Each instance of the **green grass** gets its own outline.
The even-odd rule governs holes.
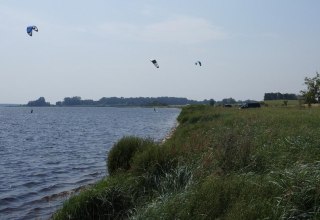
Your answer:
[[[133,195],[136,195],[137,184],[138,186],[140,181],[136,181],[137,179],[129,175],[118,175],[117,178],[110,177],[97,183],[94,187],[82,192],[78,195],[73,197],[64,203],[63,209],[60,210],[54,215],[54,219],[121,219],[126,218],[130,215],[129,211],[134,205],[134,199]]]
[[[130,169],[131,169],[132,164],[132,160],[137,152],[141,154],[141,152],[146,151],[146,149],[155,148],[155,145],[152,140],[147,139],[143,139],[136,137],[130,136],[126,136],[128,137],[124,137],[117,142],[110,151],[108,155],[107,164],[107,168],[110,175],[112,175],[120,171],[126,171]]]
[[[138,143],[148,143],[131,154],[119,154],[117,160],[125,158],[129,165],[125,168],[102,181],[92,188],[73,197],[64,204],[63,208],[55,214],[54,219],[191,219],[320,219],[320,125],[320,108],[301,108],[293,106],[289,108],[280,107],[272,107],[268,106],[258,109],[217,108],[208,106],[189,106],[184,108],[178,118],[179,126],[170,139],[163,144],[154,143],[149,140],[138,139]],[[130,152],[132,141],[123,144],[121,152]]]

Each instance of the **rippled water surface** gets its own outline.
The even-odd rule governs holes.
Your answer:
[[[96,108],[92,107],[46,108],[33,108],[34,112],[30,113],[31,108],[17,107],[0,107],[0,219],[48,219],[55,210],[60,207],[65,199],[69,196],[70,192],[74,192],[81,187],[95,182],[106,175],[106,153],[118,139],[125,135],[134,135],[142,137],[150,137],[157,140],[163,139],[174,125],[180,110],[171,108],[159,108],[156,113],[152,108]]]

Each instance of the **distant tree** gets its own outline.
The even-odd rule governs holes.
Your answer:
[[[125,98],[121,97],[122,98],[112,97],[104,97],[97,101],[97,104],[103,106],[140,106],[161,105],[177,105],[196,104],[200,104],[203,102],[192,100],[190,100],[186,98],[168,97],[158,97],[154,98],[148,97]]]
[[[214,99],[210,99],[209,102],[209,104],[210,106],[214,106],[216,102]]]
[[[264,98],[265,102],[267,100],[284,100],[282,99],[289,100],[297,100],[297,95],[295,94],[291,94],[287,93],[283,94],[279,92],[275,93],[266,93],[264,94]]]
[[[64,100],[62,104],[68,106],[77,105],[81,105],[81,97],[77,96],[71,98],[69,97],[64,98]]]
[[[90,99],[85,99],[87,100],[82,100],[82,104],[85,105],[90,105],[88,106],[94,105],[97,103],[95,101]]]
[[[236,102],[236,100],[230,97],[231,98],[228,98],[222,99],[222,104],[235,104]]]
[[[298,98],[296,94],[292,94],[287,93],[283,94],[283,99],[290,100],[297,100]]]
[[[40,98],[34,101],[29,101],[27,105],[28,106],[40,106],[38,107],[46,106],[50,106],[50,103],[45,101],[45,98],[44,97],[40,97]]]
[[[316,76],[311,78],[305,77],[305,81],[304,83],[307,87],[307,89],[306,90],[302,90],[301,93],[304,98],[306,103],[310,106],[313,103],[318,103],[320,100],[320,75],[317,71],[316,74]]]

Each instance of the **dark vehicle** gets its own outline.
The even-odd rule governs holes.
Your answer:
[[[229,108],[233,106],[230,104],[224,104],[224,107],[228,107]]]
[[[261,107],[260,103],[256,102],[252,102],[254,103],[246,103],[241,106],[240,109],[251,108],[260,108]]]

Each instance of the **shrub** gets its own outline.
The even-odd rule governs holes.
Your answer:
[[[108,171],[110,175],[114,174],[116,171],[121,170],[129,170],[131,167],[131,162],[132,158],[137,151],[142,151],[144,147],[145,148],[152,146],[152,148],[155,144],[152,140],[148,139],[143,139],[138,137],[128,136],[129,137],[124,137],[121,139],[113,146],[108,155],[107,164]]]

